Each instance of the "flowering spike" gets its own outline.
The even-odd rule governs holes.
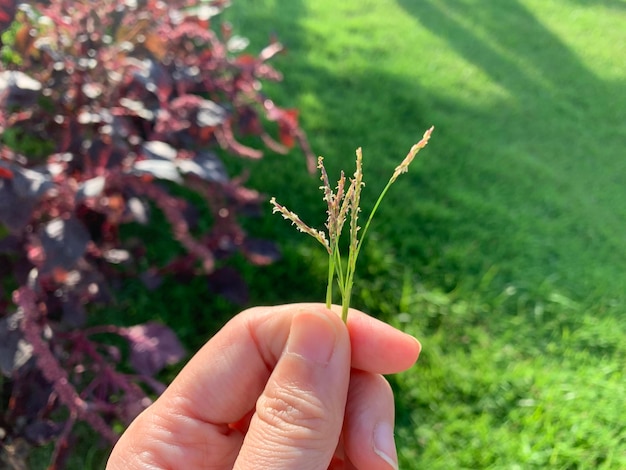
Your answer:
[[[345,189],[345,183],[346,179],[343,171],[341,171],[341,175],[339,181],[338,180],[336,207],[335,207],[337,218],[336,216],[335,230],[337,239],[340,236],[345,220],[351,197],[352,185],[350,185],[346,194]]]
[[[346,193],[341,206],[339,214],[339,220],[344,221],[351,206],[356,185],[355,180],[351,179],[351,183]]]
[[[343,170],[337,184],[335,194],[330,185],[328,175],[324,166],[322,157],[318,157],[318,167],[321,173],[320,178],[324,185],[320,187],[324,192],[324,198],[328,207],[327,211],[328,217],[326,225],[330,242],[326,238],[325,233],[313,229],[307,225],[295,214],[279,204],[272,198],[270,202],[274,207],[273,212],[279,212],[286,219],[291,221],[299,230],[312,236],[325,246],[329,254],[328,279],[326,298],[327,309],[331,307],[333,292],[332,287],[336,276],[342,300],[342,320],[347,320],[356,266],[356,261],[373,216],[390,187],[395,181],[399,175],[408,171],[408,167],[418,152],[427,145],[434,127],[430,127],[424,134],[422,139],[412,147],[403,161],[397,167],[383,190],[376,201],[361,233],[361,240],[357,239],[360,228],[358,222],[361,190],[364,185],[362,165],[362,148],[357,148],[356,153],[356,168],[347,190],[345,176]],[[350,212],[350,241],[348,258],[345,266],[342,260],[339,249],[339,239],[344,223]]]
[[[358,242],[357,233],[360,227],[358,225],[358,214],[360,211],[360,198],[361,190],[364,185],[363,179],[362,162],[362,149],[358,148],[356,151],[356,168],[352,182],[354,187],[350,200],[350,211],[351,215],[350,230],[351,247],[355,248]]]
[[[416,144],[412,147],[407,155],[400,165],[397,166],[391,178],[391,182],[394,182],[400,174],[408,172],[408,167],[415,157],[419,151],[427,145],[433,130],[434,130],[434,126],[433,126],[425,132],[422,139]]]
[[[318,168],[321,174],[320,179],[324,184],[319,188],[324,191],[324,199],[328,204],[330,209],[334,197],[327,173],[323,163],[323,157],[319,156],[318,159]]]
[[[316,230],[310,227],[301,220],[298,215],[278,203],[273,196],[270,201],[273,206],[272,213],[280,213],[284,219],[289,220],[295,225],[298,230],[311,236],[318,240],[327,250],[330,254],[330,247],[325,235],[324,232]]]

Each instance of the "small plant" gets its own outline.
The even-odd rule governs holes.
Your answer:
[[[382,200],[399,175],[408,171],[408,167],[418,152],[427,145],[434,127],[430,127],[424,134],[422,139],[412,147],[403,161],[396,168],[387,184],[381,193],[368,217],[359,239],[358,232],[360,228],[358,222],[361,190],[364,185],[362,165],[362,152],[360,147],[356,152],[356,169],[347,189],[345,175],[342,170],[335,192],[331,186],[323,161],[323,157],[318,157],[318,167],[321,173],[321,179],[323,184],[320,188],[324,193],[324,200],[327,204],[327,220],[326,225],[327,235],[322,231],[314,229],[306,224],[293,212],[276,202],[276,198],[271,198],[270,202],[273,206],[273,212],[282,214],[283,218],[289,220],[302,232],[309,234],[323,245],[329,254],[328,277],[326,299],[326,306],[330,309],[332,301],[334,278],[336,277],[342,301],[342,320],[346,322],[350,304],[357,259],[370,224]],[[350,221],[350,236],[347,262],[343,263],[339,243],[343,227],[349,215]]]
[[[85,421],[112,445],[120,428],[135,417],[163,387],[154,377],[164,366],[180,360],[185,352],[169,327],[152,322],[128,327],[109,325],[92,315],[94,305],[114,299],[114,286],[129,278],[140,278],[148,288],[155,288],[165,275],[204,276],[209,290],[245,300],[245,284],[224,260],[238,252],[256,266],[271,263],[281,254],[271,241],[250,237],[239,224],[239,217],[259,214],[263,195],[244,186],[245,176],[230,178],[225,161],[227,157],[261,158],[262,151],[242,143],[242,139],[281,152],[296,144],[310,153],[295,110],[281,108],[262,92],[261,80],[280,80],[282,75],[267,62],[283,50],[275,40],[255,55],[245,52],[247,40],[234,34],[230,25],[218,16],[229,2],[222,0],[119,1],[51,0],[21,3],[12,23],[16,3],[7,0],[0,4],[0,32],[5,28],[0,49],[0,468],[13,458],[9,453],[23,442],[29,447],[54,442],[53,467],[60,468],[74,446],[74,423]],[[183,248],[158,265],[147,258],[144,243],[121,236],[124,224],[149,224],[155,211],[160,211],[167,223],[157,229],[169,233]],[[196,222],[198,211],[183,194],[195,193],[213,222],[203,231]],[[307,159],[314,171],[314,158]]]

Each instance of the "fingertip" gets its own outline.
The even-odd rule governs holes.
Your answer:
[[[398,470],[398,462],[397,453],[394,436],[394,429],[392,424],[387,421],[381,421],[375,425],[373,432],[372,444],[374,453],[393,470]]]
[[[412,335],[405,333],[405,335],[409,337],[411,342],[413,343],[413,353],[415,358],[414,359],[413,363],[417,362],[421,353],[422,349],[422,345],[420,341]]]
[[[394,437],[394,403],[392,390],[388,382],[382,376],[354,370],[351,379],[344,429],[344,443],[347,456],[356,468],[366,468],[374,470],[386,470],[397,469],[397,454]]]
[[[388,374],[397,373],[411,368],[418,359],[421,349],[421,344],[417,339],[384,322],[358,311],[354,311],[349,315],[347,324],[352,347],[353,367],[373,373]]]

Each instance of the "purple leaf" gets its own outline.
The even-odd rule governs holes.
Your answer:
[[[275,262],[281,258],[281,254],[276,244],[268,240],[252,238],[246,238],[243,243],[241,249],[245,257],[252,263],[256,265],[263,266],[271,264]]]
[[[83,303],[77,295],[70,295],[62,301],[62,320],[63,324],[71,328],[79,328],[84,327],[87,319],[87,313]]]
[[[215,153],[208,151],[201,151],[196,153],[192,159],[188,160],[179,160],[177,163],[180,170],[184,175],[192,174],[206,181],[218,183],[224,183],[228,182],[228,175],[222,161],[217,157]]]
[[[24,430],[24,436],[29,443],[36,445],[43,445],[51,441],[61,433],[63,426],[59,423],[48,420],[39,421],[39,420],[27,425]]]
[[[0,73],[0,106],[3,108],[18,107],[27,107],[33,105],[36,101],[42,86],[40,82],[30,77],[26,74],[20,71],[4,71]]]
[[[214,127],[223,123],[227,115],[223,107],[220,106],[214,102],[209,100],[201,100],[197,113],[197,124],[201,127]]]
[[[95,197],[101,195],[105,188],[106,184],[106,180],[104,176],[98,176],[85,181],[79,185],[76,197],[77,201],[81,201],[87,198]]]
[[[134,220],[140,224],[144,225],[148,223],[149,217],[149,208],[147,204],[140,199],[136,197],[132,197],[127,200],[126,208],[129,212]]]
[[[163,66],[153,60],[147,59],[146,60],[134,62],[138,70],[134,77],[141,83],[144,85],[146,90],[158,96],[161,101],[166,101],[172,91],[172,77],[167,72]]]
[[[10,377],[14,371],[23,366],[32,357],[32,346],[23,339],[19,326],[22,316],[21,312],[17,312],[0,320],[0,370],[4,376]]]
[[[20,238],[14,235],[8,235],[0,239],[0,254],[4,253],[7,254],[11,254],[20,249],[21,245],[21,241]]]
[[[121,333],[129,342],[131,349],[130,358],[130,362],[132,366],[138,373],[151,376],[160,371],[164,366],[174,364],[180,361],[185,356],[185,351],[178,339],[171,329],[164,325],[153,322],[143,324],[123,329]]]
[[[155,159],[172,161],[177,157],[178,152],[175,148],[168,144],[164,142],[160,141],[149,141],[142,144],[142,149],[145,156],[149,159]]]
[[[229,189],[228,194],[237,204],[237,213],[253,217],[259,217],[262,213],[260,204],[264,199],[264,197],[254,190],[249,189],[242,186],[236,186],[232,185]]]
[[[39,236],[45,255],[45,260],[44,271],[48,271],[54,268],[60,267],[69,271],[84,254],[90,239],[89,233],[81,222],[72,217],[66,220],[59,218],[54,219],[46,224],[39,232]]]
[[[53,187],[50,175],[39,171],[31,170],[0,162],[0,169],[4,168],[9,170],[13,173],[13,178],[0,178],[0,223],[5,224],[8,228],[14,232],[20,231],[28,224],[33,210],[39,198],[49,189]]]
[[[130,98],[121,98],[119,102],[121,106],[127,109],[133,114],[146,120],[151,121],[155,119],[155,113],[145,107],[145,103],[143,101],[128,99]]]
[[[175,163],[170,161],[162,160],[152,159],[150,160],[143,160],[135,162],[133,166],[134,170],[139,173],[148,173],[159,179],[164,179],[179,183],[183,182],[179,172]]]
[[[48,190],[53,187],[52,179],[50,173],[18,167],[13,167],[14,175],[13,181],[16,194],[25,198],[37,198],[43,195]]]
[[[147,289],[150,291],[157,289],[163,282],[163,277],[156,268],[150,268],[139,275],[139,278]]]
[[[130,252],[126,250],[120,249],[110,249],[102,252],[103,258],[108,262],[112,264],[121,264],[129,262],[131,258]]]
[[[232,267],[226,266],[216,270],[207,277],[209,289],[213,292],[222,296],[233,303],[239,305],[245,305],[249,300],[249,294],[247,286],[240,274]]]

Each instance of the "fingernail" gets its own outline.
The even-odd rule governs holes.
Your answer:
[[[336,339],[336,334],[335,329],[330,320],[322,315],[310,313],[303,313],[294,317],[291,327],[287,343],[286,352],[295,354],[309,361],[324,365],[328,364],[334,350]]]
[[[396,449],[393,431],[393,427],[389,423],[381,422],[376,425],[374,429],[373,440],[374,448],[374,452],[388,464],[393,470],[398,470],[397,454]]]
[[[421,352],[422,348],[422,346],[419,340],[413,336],[406,334],[417,344],[418,352],[418,357]]]

